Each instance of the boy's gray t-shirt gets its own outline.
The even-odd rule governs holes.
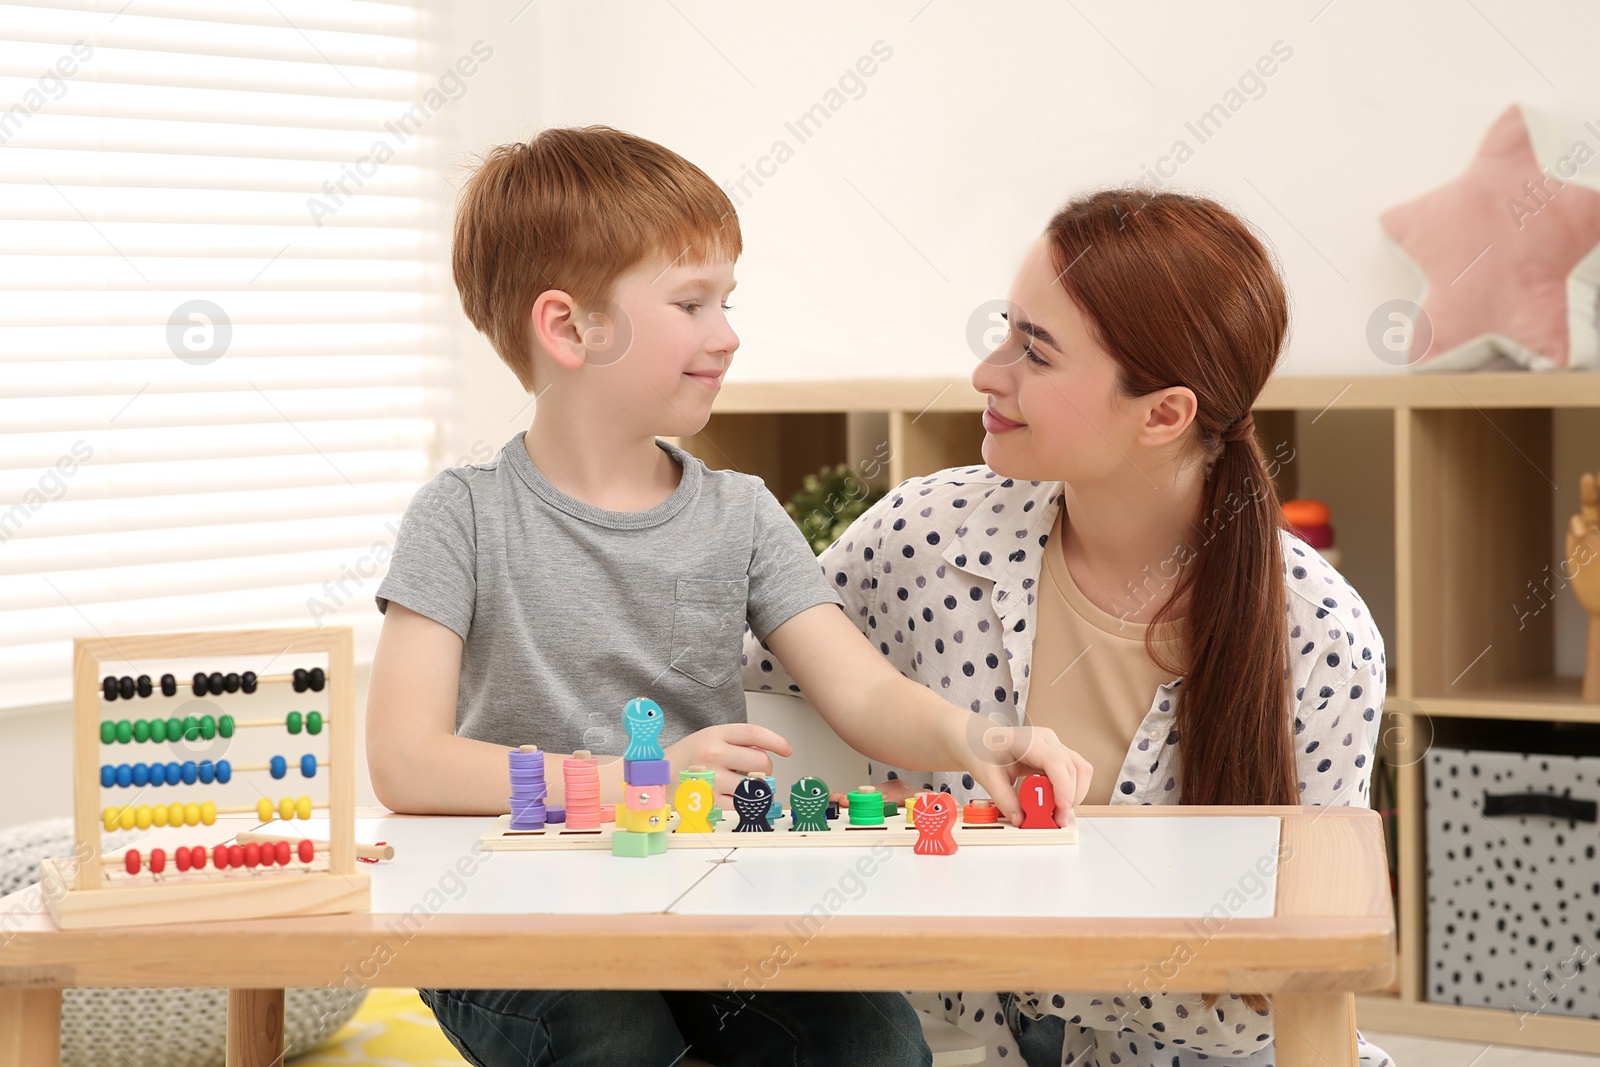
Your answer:
[[[415,494],[401,522],[390,564],[375,598],[381,612],[391,600],[449,627],[464,639],[456,716],[457,735],[509,746],[531,743],[560,754],[582,749],[619,756],[626,747],[621,708],[634,696],[655,699],[665,712],[663,745],[708,726],[746,721],[740,658],[745,622],[760,640],[796,613],[820,603],[842,604],[800,531],[759,478],[737,472],[708,470],[700,460],[666,441],[656,441],[683,468],[680,484],[667,500],[643,512],[614,512],[593,507],[558,490],[534,467],[519,432],[488,462],[443,470]]]

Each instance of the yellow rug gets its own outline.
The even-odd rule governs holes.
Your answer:
[[[466,1062],[441,1031],[432,1012],[413,988],[379,988],[370,990],[358,1011],[344,1027],[311,1053],[286,1061],[293,1067],[462,1067]]]

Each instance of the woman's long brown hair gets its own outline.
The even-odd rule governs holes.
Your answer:
[[[1198,552],[1185,556],[1174,592],[1150,621],[1146,647],[1153,660],[1182,677],[1176,712],[1181,803],[1196,805],[1298,805],[1299,801],[1292,734],[1285,586],[1279,536],[1283,515],[1256,435],[1223,440],[1236,421],[1246,418],[1278,361],[1288,330],[1287,296],[1269,253],[1238,217],[1206,197],[1125,188],[1102,191],[1074,200],[1054,216],[1046,229],[1059,282],[1091,324],[1101,345],[1120,366],[1118,389],[1126,399],[1181,384],[1195,392],[1198,408],[1193,425],[1197,462],[1212,463],[1205,485],[1203,511],[1192,520]],[[1187,592],[1186,663],[1163,663],[1152,640]],[[1245,1001],[1257,1012],[1267,1010],[1266,997],[1246,994]],[[1217,995],[1205,996],[1208,1011]]]

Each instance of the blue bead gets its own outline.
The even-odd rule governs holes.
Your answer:
[[[231,779],[231,764],[227,759],[217,760],[216,767],[216,782],[225,784]]]
[[[166,765],[158,762],[150,765],[150,781],[153,786],[160,786],[166,784],[167,780],[167,776]]]
[[[116,781],[118,786],[126,788],[132,785],[132,769],[129,764],[124,763],[117,766],[116,771]]]
[[[198,776],[196,763],[193,761],[186,761],[182,764],[181,773],[183,783],[187,785],[193,785],[197,780]]]
[[[270,773],[272,778],[277,779],[281,779],[285,777],[287,772],[286,759],[280,755],[273,755],[270,761]]]
[[[202,784],[210,784],[214,781],[215,769],[211,760],[202,760],[199,764],[198,769],[199,779]]]
[[[301,772],[304,777],[309,779],[315,777],[317,764],[316,757],[311,754],[305,754],[301,760]]]
[[[142,763],[137,763],[132,766],[132,781],[134,786],[142,788],[149,783],[149,765]]]
[[[172,785],[176,785],[180,783],[182,779],[182,765],[175,761],[171,761],[166,766],[166,783]]]
[[[116,781],[116,769],[114,765],[107,764],[101,766],[100,773],[101,786],[108,788],[114,786]]]

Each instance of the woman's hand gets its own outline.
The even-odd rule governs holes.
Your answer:
[[[771,730],[749,723],[733,723],[709,727],[692,733],[664,750],[675,774],[697,764],[715,772],[714,794],[730,798],[739,780],[750,772],[772,775],[773,765],[769,752],[788,757],[794,752],[786,740]]]
[[[1083,756],[1065,746],[1052,729],[1026,726],[1020,727],[1004,726],[982,715],[968,715],[957,737],[949,738],[954,758],[993,799],[1003,815],[1015,825],[1022,824],[1021,806],[1015,791],[1015,781],[1028,774],[1043,773],[1051,780],[1055,801],[1054,819],[1058,826],[1067,826],[1073,817],[1073,809],[1084,800],[1092,780],[1093,768]]]

